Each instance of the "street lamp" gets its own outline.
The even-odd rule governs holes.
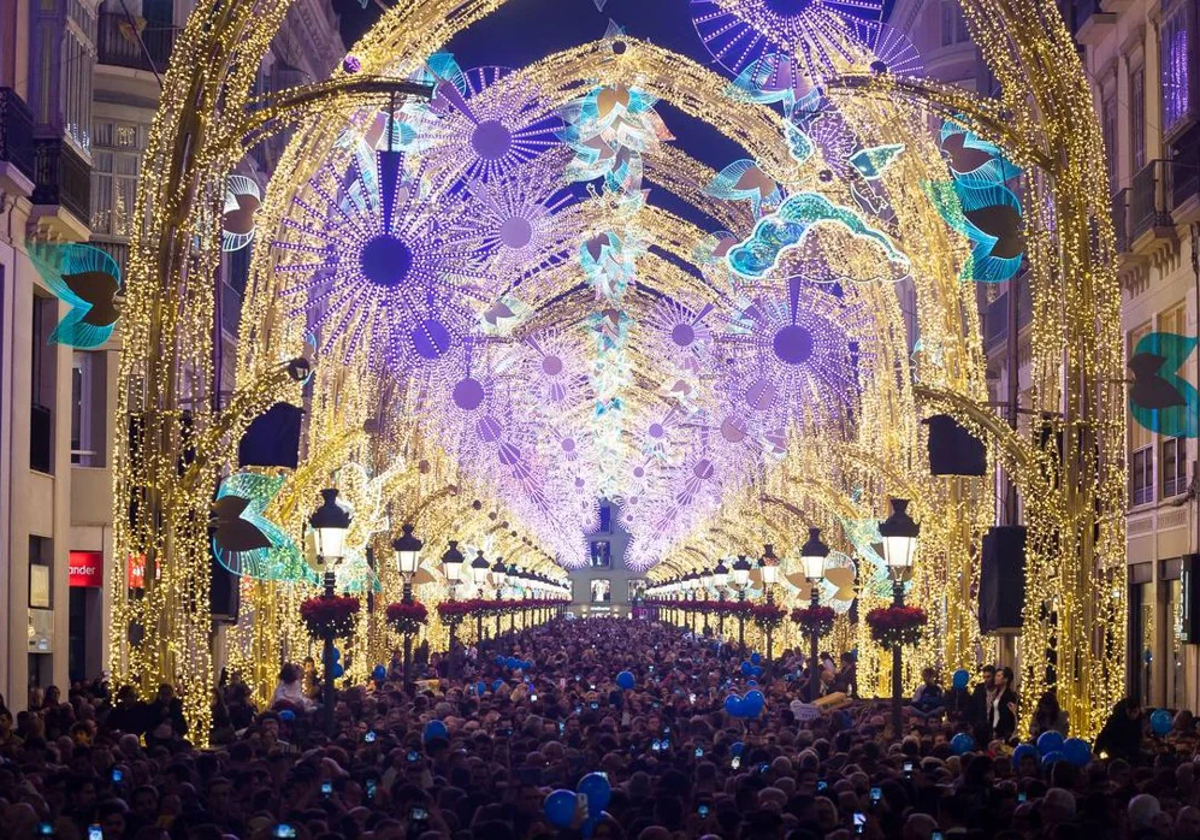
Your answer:
[[[820,538],[820,528],[809,528],[809,538],[801,548],[801,561],[805,577],[811,588],[811,608],[815,610],[819,603],[819,592],[818,585],[825,573],[825,565],[830,549]],[[819,652],[819,639],[818,632],[814,623],[811,636],[810,661],[810,702],[815,702],[820,693],[820,670],[818,666]]]
[[[739,555],[738,559],[733,563],[733,574],[735,582],[739,589],[739,602],[745,602],[750,575],[751,565],[744,555]],[[738,615],[739,621],[739,646],[744,654],[745,646],[744,637],[745,615],[744,609],[739,609]]]
[[[773,606],[773,587],[777,581],[779,569],[779,560],[774,553],[772,544],[764,544],[764,552],[760,560],[760,567],[767,604]],[[773,661],[773,623],[768,622],[765,627],[767,661]]]
[[[338,489],[328,488],[321,491],[323,503],[310,517],[309,524],[314,533],[318,567],[323,571],[324,597],[331,599],[335,596],[336,566],[344,558],[344,540],[350,526],[351,518],[350,512],[337,504]],[[323,700],[326,728],[332,732],[334,721],[335,692],[333,671],[334,665],[333,631],[329,629],[325,632],[323,640],[323,669],[324,673]]]
[[[403,578],[403,588],[402,603],[412,604],[412,579],[418,567],[420,551],[424,543],[413,535],[414,525],[406,522],[402,527],[402,536],[392,542],[397,568]],[[410,622],[406,620],[403,631],[403,681],[405,691],[409,691],[411,686],[411,654],[413,629]]]
[[[908,500],[893,498],[891,502],[892,514],[878,526],[884,552],[884,558],[893,578],[893,606],[899,607],[904,605],[903,579],[906,572],[911,570],[921,527],[907,514]],[[901,646],[896,643],[893,647],[892,679],[893,699],[892,719],[894,736],[900,738],[902,723],[902,701]]]
[[[497,607],[495,615],[495,627],[496,635],[499,636],[501,629],[501,612],[500,608],[501,594],[502,589],[505,584],[507,575],[507,567],[504,563],[502,557],[498,557],[491,569],[491,582],[496,592],[495,599],[497,603]]]
[[[449,547],[441,559],[444,573],[448,583],[448,589],[449,599],[453,602],[456,586],[462,572],[465,557],[458,549],[458,542],[453,540],[449,542]],[[454,664],[454,652],[456,631],[462,617],[456,613],[447,617],[446,623],[448,627],[449,639],[448,650],[449,666],[453,676]]]
[[[717,565],[713,571],[713,582],[718,592],[718,602],[722,605],[718,610],[718,635],[723,638],[723,632],[724,616],[723,603],[725,599],[725,590],[729,580],[729,569],[719,560]]]
[[[483,555],[483,550],[479,549],[476,557],[471,564],[471,570],[473,581],[478,591],[482,592],[490,571],[490,567]],[[477,640],[481,642],[483,638],[482,610],[476,610]]]

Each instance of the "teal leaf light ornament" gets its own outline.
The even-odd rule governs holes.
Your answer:
[[[48,341],[82,349],[91,349],[101,346],[111,337],[120,313],[116,298],[121,286],[119,267],[110,255],[96,247],[80,243],[58,244],[37,243],[29,248],[30,257],[48,287],[58,299],[69,305],[70,309],[49,337]]]
[[[761,215],[764,207],[773,208],[779,205],[782,199],[782,192],[778,184],[762,170],[756,161],[749,159],[741,159],[728,165],[710,181],[705,190],[708,195],[720,199],[732,201],[748,201],[756,217]]]
[[[282,487],[286,477],[281,474],[276,476],[238,471],[223,479],[212,506],[211,549],[218,562],[233,574],[260,580],[292,581],[307,580],[315,584],[317,578],[307,567],[297,545],[278,525],[266,518],[264,511]]]
[[[905,148],[904,144],[888,144],[879,146],[861,149],[850,156],[849,161],[854,168],[867,180],[876,180],[892,165]]]
[[[1138,424],[1153,432],[1173,437],[1194,438],[1198,434],[1197,411],[1198,392],[1194,386],[1179,375],[1179,370],[1197,347],[1197,337],[1154,331],[1142,337],[1137,343],[1128,364],[1134,376],[1129,395],[1129,411]]]

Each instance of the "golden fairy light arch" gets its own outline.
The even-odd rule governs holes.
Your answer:
[[[970,582],[976,541],[992,517],[989,482],[933,479],[923,470],[921,411],[947,410],[987,439],[994,457],[1012,468],[1032,491],[1025,504],[1030,536],[1022,667],[1025,693],[1040,693],[1049,637],[1059,641],[1059,695],[1081,733],[1093,733],[1123,680],[1123,518],[1123,403],[1118,308],[1102,149],[1087,87],[1069,36],[1050,0],[1013,5],[999,0],[963,0],[965,14],[1003,93],[995,104],[933,85],[848,74],[832,94],[861,137],[900,137],[916,151],[883,175],[896,212],[896,239],[912,258],[918,322],[926,353],[913,363],[896,296],[889,288],[860,291],[881,334],[875,352],[883,374],[869,382],[852,439],[804,438],[776,471],[751,488],[762,516],[761,496],[809,503],[825,494],[856,494],[853,509],[878,518],[898,485],[911,493],[926,530],[919,596],[942,607],[955,649],[927,649],[920,661],[964,662],[972,643],[968,605],[936,588],[949,574]],[[193,278],[213,276],[219,256],[218,216],[225,178],[247,145],[293,121],[301,125],[274,175],[260,219],[262,231],[274,231],[342,126],[328,114],[360,115],[392,76],[409,77],[428,55],[502,5],[504,0],[424,0],[395,7],[355,48],[367,83],[340,75],[298,95],[279,96],[248,124],[254,69],[285,16],[291,0],[257,0],[196,10],[178,40],[152,134],[139,194],[129,277],[120,405],[144,430],[133,447],[122,426],[114,458],[116,531],[115,591],[123,592],[130,563],[145,564],[142,597],[116,599],[112,660],[118,679],[151,685],[163,678],[184,682],[186,711],[199,732],[206,729],[212,672],[207,636],[207,489],[227,465],[218,451],[273,399],[300,400],[298,388],[282,379],[280,362],[300,354],[303,328],[273,311],[267,248],[255,249],[252,292],[244,311],[238,397],[231,405],[196,412],[213,390],[211,343],[212,290]],[[1033,407],[1058,413],[1063,447],[1048,453],[1039,439],[1004,432],[988,414],[977,318],[968,286],[956,282],[966,249],[952,240],[913,186],[945,171],[922,124],[938,112],[958,115],[980,134],[998,140],[1030,171],[1026,238],[1034,302]],[[308,401],[311,414],[306,462],[290,481],[287,523],[298,528],[314,490],[351,459],[382,469],[401,452],[411,467],[391,492],[415,493],[430,539],[494,530],[503,550],[528,551],[523,541],[492,524],[505,506],[479,486],[408,419],[367,434],[380,394],[352,386],[355,374],[319,366]],[[550,56],[527,71],[563,102],[578,95],[582,82],[635,84],[724,130],[781,183],[838,196],[841,185],[818,182],[819,158],[797,167],[780,144],[781,120],[769,109],[724,97],[729,82],[670,52],[628,38],[624,55],[602,55],[600,43]],[[234,658],[267,662],[295,632],[285,626],[290,597],[271,584],[255,583],[257,615]],[[712,175],[675,149],[651,160],[648,177],[697,205],[696,176]],[[186,479],[175,474],[180,454],[194,448],[197,456]],[[712,207],[714,218],[737,222],[736,211]],[[432,579],[426,598],[444,597],[444,584]],[[283,620],[280,634],[258,633],[273,620]],[[1053,628],[1042,604],[1059,603]],[[908,240],[939,243],[921,250]],[[463,508],[466,495],[483,501]],[[715,554],[701,541],[693,550]]]

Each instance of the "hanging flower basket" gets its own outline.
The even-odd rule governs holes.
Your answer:
[[[799,607],[794,609],[791,614],[792,621],[801,627],[807,635],[825,636],[833,629],[836,617],[835,611],[831,607],[818,605],[814,607]]]
[[[427,621],[428,613],[427,608],[420,602],[414,601],[412,602],[396,602],[389,604],[386,610],[386,618],[389,624],[398,632],[402,634],[413,634]]]
[[[356,617],[360,609],[360,600],[352,596],[335,596],[331,597],[320,596],[310,598],[301,603],[299,610],[302,619],[305,623],[311,637],[323,639],[329,636],[336,638],[346,637],[353,633]]]
[[[755,624],[765,631],[769,629],[774,630],[781,625],[786,615],[785,609],[773,603],[762,603],[753,606],[750,613]]]
[[[866,621],[870,629],[872,639],[887,649],[892,649],[897,646],[909,646],[917,644],[922,638],[924,628],[928,621],[926,613],[920,607],[892,607],[875,608],[866,614]]]

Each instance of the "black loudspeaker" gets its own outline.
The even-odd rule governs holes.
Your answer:
[[[982,476],[986,474],[987,463],[985,445],[950,415],[933,415],[925,422],[929,425],[928,445],[931,475]]]
[[[986,634],[1000,629],[1017,629],[1021,628],[1024,597],[1026,530],[1025,526],[996,526],[989,529],[982,541],[982,557],[979,596],[979,620],[981,632]]]
[[[291,404],[280,402],[275,404],[252,422],[240,441],[239,448],[239,462],[241,466],[285,467],[293,469],[297,468],[303,410]]]
[[[1200,559],[1195,553],[1182,556],[1181,571],[1181,602],[1180,606],[1181,624],[1180,640],[1185,643],[1192,644],[1200,643],[1200,582]]]
[[[240,605],[240,578],[232,574],[217,561],[210,553],[210,606],[213,620],[231,623],[237,622]]]

